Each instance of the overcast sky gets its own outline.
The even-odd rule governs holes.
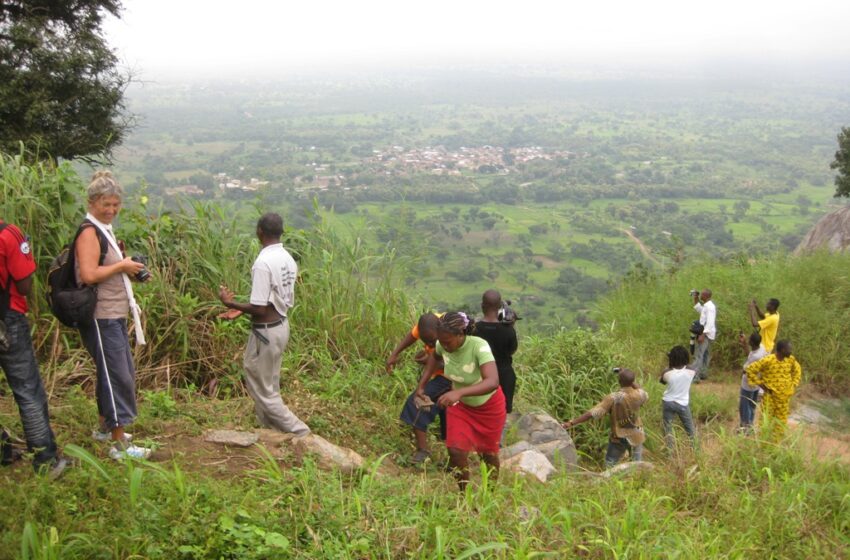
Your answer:
[[[106,22],[107,37],[124,63],[145,79],[222,75],[249,77],[275,70],[345,69],[360,66],[393,68],[430,63],[492,63],[509,58],[516,62],[537,62],[637,64],[656,65],[710,59],[770,59],[802,62],[826,59],[850,61],[850,0],[713,0],[550,1],[530,0],[430,0],[424,3],[401,0],[311,0],[302,2],[190,0],[124,0],[123,19]]]

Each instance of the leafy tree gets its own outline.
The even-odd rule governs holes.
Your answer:
[[[64,2],[49,0],[12,0],[0,2],[0,150],[17,151],[20,141],[56,158],[74,159],[100,155],[108,158],[112,151],[123,139],[131,124],[131,119],[124,111],[123,94],[131,78],[117,69],[117,58],[102,37],[101,23],[107,14],[118,16],[121,9],[121,0],[75,0]]]
[[[835,155],[834,161],[830,164],[830,168],[838,171],[835,181],[836,188],[835,197],[850,197],[850,127],[842,127],[841,133],[837,136],[839,148]]]

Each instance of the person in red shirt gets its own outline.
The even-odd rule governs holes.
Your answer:
[[[28,450],[33,453],[33,466],[37,472],[47,472],[51,478],[57,478],[67,466],[66,460],[58,456],[55,438],[49,423],[47,396],[43,386],[31,339],[29,323],[25,315],[28,309],[26,297],[30,292],[32,285],[32,276],[36,268],[28,238],[16,226],[0,221],[0,318],[5,327],[5,339],[0,351],[0,364],[14,395],[20,414]]]

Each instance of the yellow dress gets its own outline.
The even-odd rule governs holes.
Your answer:
[[[790,409],[790,401],[801,379],[801,366],[792,355],[782,360],[777,359],[776,354],[771,354],[746,367],[747,381],[750,385],[759,385],[765,388],[764,403],[763,411],[770,430],[772,440],[778,442],[784,434]]]

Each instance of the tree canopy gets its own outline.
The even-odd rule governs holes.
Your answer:
[[[117,58],[102,36],[101,23],[107,14],[118,16],[121,9],[121,0],[74,0],[63,2],[48,0],[12,0],[0,2],[0,150],[15,151],[21,142],[43,154],[66,159],[106,156],[121,142],[130,125],[130,118],[124,111],[123,95],[130,77],[117,68]]]
[[[842,127],[841,133],[838,136],[838,142],[839,148],[835,155],[835,159],[830,165],[831,169],[837,170],[837,175],[835,179],[836,190],[835,197],[850,197],[850,127]]]

